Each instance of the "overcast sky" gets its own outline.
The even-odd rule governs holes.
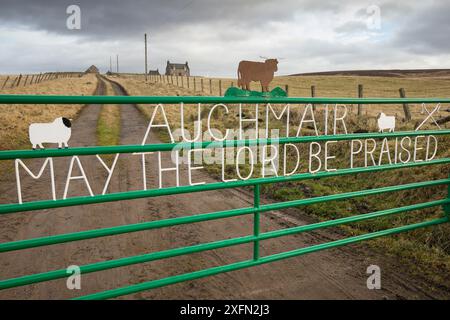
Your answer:
[[[0,0],[0,73],[20,73],[48,71],[81,71],[95,63],[104,73],[108,70],[110,57],[119,54],[121,72],[143,72],[144,50],[143,41],[145,32],[149,37],[149,68],[163,70],[167,60],[183,63],[188,60],[193,75],[220,76],[235,76],[237,64],[241,60],[261,60],[260,56],[280,58],[278,75],[307,72],[337,70],[410,68],[450,68],[450,0],[386,0],[382,1],[326,0],[150,0],[52,0]],[[78,5],[81,10],[81,30],[68,30],[66,23],[70,15],[65,12],[69,5]]]

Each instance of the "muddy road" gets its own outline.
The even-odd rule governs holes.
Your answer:
[[[371,251],[363,243],[314,253],[248,269],[241,270],[125,296],[119,299],[387,299],[442,298],[444,293],[428,292],[417,282],[402,273],[396,262]],[[10,214],[0,216],[0,232],[1,242],[94,229],[251,206],[254,200],[248,189],[224,190],[108,203]],[[254,218],[250,215],[199,223],[67,243],[0,254],[0,279],[66,268],[71,265],[80,265],[142,254],[157,251],[252,234]],[[169,276],[249,259],[253,256],[252,244],[243,245],[82,275],[81,290],[67,290],[66,278],[0,291],[0,299],[59,299],[70,298]],[[142,189],[141,155],[121,154],[107,192],[120,192]],[[341,238],[340,234],[332,228],[320,231],[260,242],[261,256],[294,249]],[[101,105],[87,105],[74,123],[70,146],[88,146],[97,144],[96,128]],[[121,105],[120,144],[141,144],[148,122],[134,105]],[[314,222],[297,209],[278,211],[261,214],[262,232]],[[101,193],[107,173],[95,156],[82,156],[81,161],[95,195]],[[46,172],[40,182],[23,176],[24,201],[49,198],[51,193],[41,191],[48,190],[50,178]],[[57,198],[61,198],[70,158],[54,158]],[[382,290],[368,290],[366,268],[372,264],[380,265],[382,272]],[[157,153],[146,155],[147,183],[150,189],[158,185]],[[3,181],[0,187],[0,203],[17,203],[14,177],[10,181]],[[70,185],[69,195],[88,195],[84,180],[73,180]],[[193,174],[193,181],[215,182],[208,174],[197,169]],[[176,186],[176,181],[174,172],[166,172],[163,177],[163,186]],[[24,161],[33,172],[37,172],[43,163],[42,159]],[[183,164],[180,169],[181,185],[187,185],[187,169]],[[163,167],[173,167],[169,153],[162,153]],[[105,86],[111,86],[117,95],[125,94],[118,85],[107,81]],[[151,143],[161,143],[153,134],[150,138]],[[262,199],[262,203],[269,203],[269,199]],[[15,177],[12,171],[8,176]]]

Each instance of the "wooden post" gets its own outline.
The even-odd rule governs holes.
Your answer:
[[[209,79],[209,83],[210,93],[212,96],[212,79]]]
[[[311,87],[311,96],[313,99],[316,95],[315,91],[315,87],[313,84]],[[316,108],[315,104],[312,104],[312,105],[313,110],[317,109]]]
[[[181,82],[181,87],[184,88],[184,85],[183,76],[180,76]]]
[[[193,77],[194,91],[195,93],[196,89],[196,81],[195,77]]]
[[[178,75],[176,75],[176,82],[177,88],[179,86],[179,82]]]
[[[189,90],[190,87],[190,83],[189,85],[190,80],[189,82],[189,76],[186,76],[187,80],[187,87]]]
[[[288,97],[289,95],[289,87],[286,83],[285,88],[285,90]]]
[[[22,74],[20,74],[19,77],[18,81],[16,86],[18,87],[20,84],[22,78]]]
[[[231,86],[229,87],[234,87],[234,83],[232,82],[231,81]]]
[[[204,86],[203,77],[201,80],[201,92],[204,92]]]
[[[222,96],[222,82],[223,81],[219,80],[219,96]]]
[[[9,79],[9,76],[7,76],[7,77],[3,84],[2,89],[3,90],[7,83]]]
[[[411,116],[411,112],[408,104],[404,103],[406,104],[403,104],[403,108],[405,115],[405,121],[410,121],[412,117]],[[406,98],[405,88],[401,88],[399,89],[400,97],[402,98]]]
[[[358,98],[363,98],[364,94],[363,96],[363,86],[364,85],[360,84],[358,86]],[[362,104],[358,104],[357,110],[357,114],[358,116],[362,115]]]
[[[24,82],[24,86],[28,85],[27,84],[28,78],[29,77],[27,74]]]

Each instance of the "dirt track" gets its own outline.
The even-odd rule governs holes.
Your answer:
[[[440,292],[426,293],[416,281],[402,274],[395,262],[370,251],[363,245],[353,245],[348,247],[319,252],[270,264],[174,285],[123,297],[125,299],[301,299],[350,299],[441,298]],[[249,206],[254,202],[248,190],[230,190],[232,189],[101,204],[12,214],[0,216],[0,233],[2,242],[140,222]],[[250,234],[253,227],[252,216],[247,216],[101,238],[1,254],[1,279],[64,268],[73,264],[79,265]],[[0,298],[15,299],[49,299],[68,298],[205,268],[249,259],[252,255],[252,244],[233,247],[83,275],[82,290],[68,291],[65,279],[0,291]],[[121,155],[110,185],[110,192],[142,189],[140,157],[136,155]],[[332,229],[261,242],[261,255],[280,252],[340,238]],[[101,105],[88,105],[74,123],[70,146],[96,145],[96,124]],[[148,123],[133,105],[122,105],[121,110],[121,144],[140,144]],[[263,213],[261,224],[263,231],[310,223],[310,218],[302,216],[301,210]],[[101,193],[106,172],[95,157],[80,157],[95,194]],[[48,189],[49,176],[42,181],[30,183],[30,179],[23,179],[25,201],[47,197],[39,186]],[[382,272],[382,290],[367,290],[365,269],[371,264],[380,265]],[[58,198],[62,197],[63,183],[67,174],[69,159],[55,158]],[[157,154],[147,155],[147,182],[150,189],[157,186]],[[15,181],[0,185],[0,203],[16,202]],[[80,181],[73,181],[70,195],[87,195],[86,186]],[[203,172],[194,170],[193,181],[215,181]],[[175,186],[174,173],[165,173],[163,186]],[[35,173],[42,163],[42,159],[26,161]],[[181,166],[181,185],[187,184],[187,169]],[[169,154],[163,153],[163,166],[173,166]],[[124,94],[119,87],[112,83],[116,94]],[[151,142],[159,142],[153,135]]]

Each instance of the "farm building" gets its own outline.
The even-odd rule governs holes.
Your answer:
[[[148,75],[160,75],[159,69],[155,70],[149,70]]]
[[[187,61],[185,64],[175,63],[170,63],[170,61],[167,61],[166,71],[165,75],[169,75],[186,76],[190,76],[190,69]]]
[[[99,73],[99,70],[96,66],[92,65],[84,72],[87,73]]]

